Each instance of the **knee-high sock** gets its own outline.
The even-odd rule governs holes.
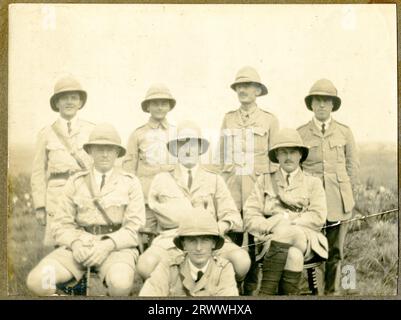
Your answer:
[[[265,255],[263,263],[263,274],[260,291],[259,295],[276,295],[281,277],[285,266],[288,254],[289,244],[279,242],[275,241],[271,241],[270,247],[268,251]]]

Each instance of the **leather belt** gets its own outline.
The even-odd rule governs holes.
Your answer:
[[[83,227],[85,231],[94,235],[105,234],[112,233],[120,229],[121,228],[121,224],[116,224],[114,225],[95,225],[85,226]]]
[[[64,172],[58,172],[50,173],[49,180],[58,179],[63,179],[67,180],[70,176],[74,174],[77,171],[68,171]]]

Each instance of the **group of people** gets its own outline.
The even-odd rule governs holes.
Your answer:
[[[53,295],[58,284],[81,279],[88,269],[95,269],[111,296],[125,296],[131,293],[136,271],[144,281],[139,296],[183,296],[298,295],[304,261],[317,260],[325,261],[325,294],[339,294],[346,225],[338,222],[350,219],[354,204],[353,191],[358,179],[358,156],[351,129],[334,120],[331,114],[340,108],[341,100],[334,85],[327,79],[317,80],[304,100],[307,108],[314,113],[312,120],[297,129],[279,129],[279,122],[275,115],[259,107],[256,98],[269,93],[256,70],[245,66],[239,70],[231,87],[237,94],[240,104],[239,108],[226,114],[221,128],[220,166],[204,166],[200,158],[208,151],[209,143],[195,122],[185,121],[176,127],[168,123],[166,115],[175,108],[176,101],[166,86],[158,84],[150,88],[141,104],[142,111],[150,113],[149,121],[131,134],[126,149],[115,127],[106,123],[96,125],[77,118],[77,112],[86,104],[87,94],[76,79],[68,76],[59,80],[50,99],[51,109],[61,115],[56,122],[39,132],[31,179],[32,192],[37,220],[46,227],[44,243],[55,248],[27,276],[27,287],[36,295]],[[43,277],[49,270],[53,273],[54,285],[44,285]],[[152,241],[143,234],[154,234]],[[122,158],[122,165],[117,165],[118,158]],[[261,277],[258,269],[262,265]]]

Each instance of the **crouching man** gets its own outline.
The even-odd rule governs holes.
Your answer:
[[[260,291],[259,295],[293,295],[299,293],[299,284],[303,269],[304,261],[314,258],[328,259],[328,248],[327,239],[320,231],[325,223],[327,214],[325,194],[322,183],[319,179],[304,173],[299,165],[308,157],[308,149],[303,143],[301,138],[296,130],[288,129],[283,129],[277,135],[268,155],[271,161],[280,165],[278,170],[259,177],[252,193],[245,204],[244,213],[244,222],[246,230],[252,234],[260,241],[264,241],[264,246],[259,255],[263,260],[263,273]]]
[[[196,208],[189,212],[186,212],[183,218],[174,241],[175,246],[183,252],[182,254],[173,256],[162,260],[146,281],[140,292],[139,296],[238,296],[238,292],[233,265],[227,260],[214,254],[215,250],[219,249],[224,245],[225,239],[220,235],[218,225],[215,219],[205,210],[201,208]]]
[[[64,283],[74,278],[80,280],[89,266],[96,269],[102,282],[104,281],[108,289],[108,294],[112,296],[125,296],[130,294],[133,285],[135,266],[138,255],[138,231],[145,223],[144,200],[139,180],[134,176],[123,171],[114,166],[117,158],[124,156],[125,150],[121,145],[121,140],[115,129],[106,123],[98,126],[91,133],[88,143],[84,144],[83,149],[93,158],[93,167],[89,170],[78,173],[70,178],[66,185],[60,202],[60,206],[56,212],[54,226],[52,230],[56,241],[59,247],[43,259],[29,274],[27,280],[27,286],[34,293],[41,296],[54,294],[57,284]],[[51,279],[53,283],[48,284],[44,278]]]

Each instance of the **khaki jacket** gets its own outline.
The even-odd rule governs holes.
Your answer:
[[[47,126],[39,132],[37,141],[32,169],[31,182],[32,194],[35,208],[46,207],[47,211],[53,212],[56,205],[55,197],[57,197],[61,187],[65,184],[66,180],[60,179],[48,181],[50,174],[55,173],[61,173],[71,171],[77,171],[81,170],[75,159],[71,155],[57,137],[51,126]],[[89,136],[95,125],[86,121],[78,119],[75,128],[73,128],[71,135],[67,138],[66,129],[61,127],[63,126],[60,119],[55,122],[57,127],[59,127],[61,132],[64,133],[69,142],[77,151],[78,156],[83,160],[88,167],[91,165],[91,160],[87,153],[83,150],[83,144],[88,141]],[[57,192],[53,194],[50,190],[50,195],[48,190],[56,187]]]
[[[230,230],[242,230],[243,226],[241,217],[223,179],[218,175],[199,167],[193,179],[191,190],[188,190],[187,181],[183,179],[179,165],[176,166],[173,172],[165,172],[157,174],[151,184],[148,199],[150,208],[155,211],[160,231],[160,235],[153,240],[152,244],[158,245],[167,249],[175,247],[172,240],[176,234],[182,216],[184,215],[194,207],[201,206],[207,210],[215,218],[218,223],[228,222],[230,226]]]
[[[168,124],[166,120],[160,123],[156,122],[151,117],[146,124],[136,129],[131,135],[128,141],[127,153],[123,161],[123,168],[128,172],[135,174],[139,179],[141,183],[146,203],[147,203],[147,196],[151,182],[154,176],[161,172],[172,171],[174,168],[175,159],[168,151],[166,145],[174,132],[174,127]]]
[[[162,261],[151,274],[150,278],[146,281],[138,296],[157,296],[161,297],[174,296],[238,296],[238,291],[233,266],[229,261],[221,257],[213,256],[205,273],[199,281],[195,282],[191,276],[190,269],[187,257],[182,255],[169,261]]]
[[[264,173],[270,172],[275,166],[271,164],[267,156],[268,151],[271,144],[272,136],[277,133],[279,126],[277,118],[271,113],[256,107],[247,119],[243,117],[241,108],[234,111],[229,112],[225,115],[221,129],[220,156],[220,160],[222,163],[221,170],[230,191],[234,199],[238,209],[242,210],[244,204],[252,189],[257,177]]]
[[[279,223],[279,219],[283,219],[280,213],[287,212],[292,223],[304,229],[312,249],[322,257],[327,258],[328,251],[327,240],[320,231],[326,222],[327,212],[325,193],[321,182],[318,178],[305,174],[300,170],[294,177],[292,181],[288,187],[280,169],[275,172],[263,175],[259,177],[252,192],[247,201],[244,208],[244,224],[246,230],[257,238],[263,238],[275,229],[273,228]],[[286,209],[280,201],[277,195],[278,193],[290,198],[300,200],[304,203],[303,210],[299,212],[293,211]],[[273,185],[274,180],[277,186],[277,192],[276,193]]]
[[[58,210],[57,209],[52,230],[57,244],[70,248],[72,243],[76,240],[80,239],[84,241],[93,235],[83,230],[82,226],[99,225],[106,225],[107,223],[101,214],[95,206],[85,179],[91,179],[95,195],[111,220],[116,224],[123,224],[120,229],[107,235],[116,243],[116,250],[135,247],[138,245],[138,230],[145,225],[145,211],[142,191],[139,180],[134,176],[119,169],[114,168],[111,176],[107,179],[105,184],[101,191],[99,191],[91,170],[78,173],[70,178],[65,186]]]
[[[358,182],[359,170],[359,162],[357,148],[350,128],[332,119],[331,123],[324,136],[312,121],[298,128],[298,130],[305,144],[310,147],[308,157],[303,164],[304,170],[312,175],[320,178],[323,182],[326,193],[328,214],[328,221],[336,221],[350,219],[354,205],[353,188]]]

